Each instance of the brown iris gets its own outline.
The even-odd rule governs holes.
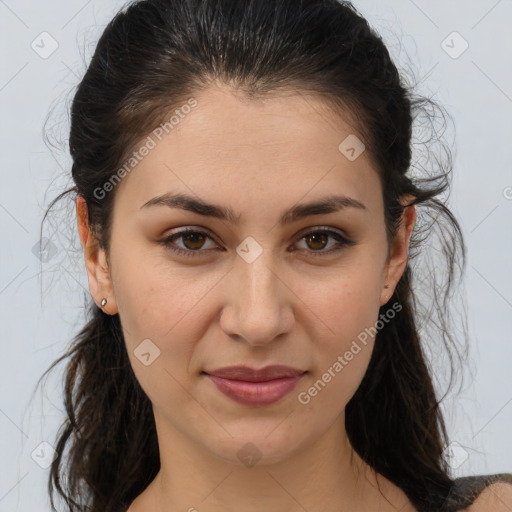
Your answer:
[[[190,250],[199,249],[203,246],[206,238],[203,234],[199,233],[185,233],[180,235],[183,240],[183,244]],[[191,240],[191,244],[186,243],[186,240]]]
[[[327,234],[323,233],[314,233],[307,235],[304,237],[307,242],[311,240],[313,241],[313,246],[310,246],[310,248],[316,250],[323,249],[325,246],[329,237]],[[315,244],[317,244],[320,243],[321,247],[315,247]],[[308,245],[310,245],[309,242]]]

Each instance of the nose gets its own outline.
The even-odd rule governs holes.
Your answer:
[[[225,285],[227,291],[225,297],[226,301],[220,319],[220,325],[224,332],[232,337],[240,338],[252,346],[263,346],[270,343],[279,336],[290,332],[294,324],[293,301],[294,295],[290,288],[290,284],[286,283],[285,276],[264,252],[254,261],[250,263],[239,257],[235,258],[234,267],[228,275],[228,281]]]

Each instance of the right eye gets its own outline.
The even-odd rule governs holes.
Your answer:
[[[206,250],[202,251],[200,250],[204,244],[205,240],[209,239],[213,241],[212,237],[206,232],[189,228],[187,228],[182,230],[164,238],[159,242],[164,245],[164,247],[184,256],[197,256],[199,252],[206,252]],[[184,248],[176,247],[174,241],[179,239],[183,239],[182,243],[186,244]]]

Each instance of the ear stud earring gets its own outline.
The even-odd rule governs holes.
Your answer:
[[[103,308],[107,303],[107,299],[105,298],[103,298],[101,302],[101,307]]]

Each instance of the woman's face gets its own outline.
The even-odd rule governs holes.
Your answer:
[[[131,364],[136,376],[153,405],[161,445],[172,438],[221,459],[241,464],[246,455],[261,458],[260,463],[280,461],[318,441],[336,421],[343,426],[345,407],[363,379],[371,354],[379,308],[390,297],[407,261],[408,233],[404,231],[389,260],[380,181],[363,148],[357,145],[354,129],[329,111],[320,99],[299,94],[259,101],[241,99],[226,88],[211,88],[196,96],[197,106],[183,109],[175,128],[154,132],[140,144],[150,149],[139,152],[140,162],[116,185],[109,259],[110,281],[97,269],[89,275],[95,301],[108,297],[107,314],[119,313]],[[258,369],[271,365],[284,365],[302,372],[299,377],[250,384],[209,377],[215,370],[231,366],[243,366]],[[174,206],[164,199],[179,194],[214,206],[196,212]],[[335,196],[349,199],[332,203],[332,210],[303,207]],[[388,302],[389,318],[400,313]],[[217,212],[231,212],[222,219]],[[181,248],[186,254],[174,252],[172,248]],[[98,264],[105,260],[100,250]],[[184,228],[195,232],[186,236]]]

